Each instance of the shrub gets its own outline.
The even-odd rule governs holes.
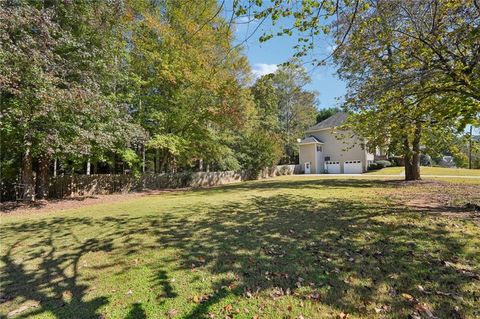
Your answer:
[[[377,170],[381,168],[383,168],[377,164],[379,163],[372,162],[374,163],[370,163],[368,167],[368,170]]]
[[[390,161],[384,160],[380,160],[375,162],[379,167],[379,168],[383,168],[392,166],[392,163]]]
[[[392,164],[392,166],[404,166],[404,162],[403,157],[400,156],[397,156],[389,158],[389,160]]]
[[[433,162],[431,157],[430,156],[425,154],[421,154],[420,157],[420,165],[423,166],[432,166]]]

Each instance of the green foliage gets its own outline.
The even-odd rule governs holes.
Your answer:
[[[24,183],[31,185],[33,181],[31,172],[33,160],[44,158],[48,160],[54,157],[76,162],[81,158],[84,163],[88,157],[93,157],[125,147],[135,138],[134,133],[140,131],[130,121],[130,115],[116,94],[123,70],[118,62],[123,43],[118,32],[121,12],[116,4],[106,2],[74,1],[37,3],[25,1],[1,1],[0,6],[0,32],[2,36],[0,43],[0,99],[2,114],[2,123],[0,130],[2,137],[2,159],[13,164],[12,170],[20,171],[19,159],[26,156],[28,160],[23,164]]]
[[[289,63],[280,66],[278,70],[273,74],[266,75],[259,79],[252,88],[252,92],[257,106],[260,127],[271,132],[272,136],[277,134],[281,141],[283,150],[281,162],[289,164],[295,163],[298,152],[296,139],[303,136],[307,128],[314,124],[315,118],[317,99],[316,101],[317,93],[305,90],[304,86],[312,81],[311,80],[304,67],[298,64],[298,61],[294,60]]]
[[[131,167],[135,165],[138,165],[141,161],[141,160],[137,153],[133,150],[129,148],[126,149],[122,150],[121,149],[120,153],[122,160],[126,163]]]
[[[186,142],[178,136],[171,134],[157,134],[147,142],[146,147],[154,149],[163,149],[167,150],[170,154],[174,155],[178,155],[184,150]]]
[[[316,122],[319,123],[337,113],[341,111],[339,108],[333,107],[329,107],[331,108],[326,108],[318,110],[317,113],[316,118]]]
[[[143,126],[153,138],[147,144],[150,149],[162,149],[159,167],[170,168],[189,168],[197,161],[203,161],[206,165],[222,167],[229,166],[238,167],[230,154],[231,136],[237,133],[255,110],[249,91],[245,86],[248,81],[249,68],[245,58],[231,46],[232,34],[223,18],[215,15],[219,8],[215,1],[211,0],[204,3],[191,3],[187,6],[183,1],[171,1],[150,6],[148,1],[140,1],[130,8],[129,33],[131,73],[131,78],[135,79],[132,84],[135,96],[133,103],[135,121]],[[164,19],[165,11],[168,15],[168,19]]]
[[[271,133],[259,130],[261,131],[250,132],[244,135],[240,141],[239,160],[242,167],[248,171],[251,178],[257,178],[262,170],[267,167],[271,167],[277,164],[281,156],[281,148],[276,137],[271,135]]]

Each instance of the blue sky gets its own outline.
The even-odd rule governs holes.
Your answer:
[[[275,37],[264,43],[260,43],[258,39],[264,31],[272,30],[278,30],[278,26],[272,27],[270,21],[266,21],[260,27],[255,34],[251,35],[258,24],[258,21],[248,21],[247,17],[236,19],[235,29],[236,43],[242,43],[244,49],[244,53],[249,59],[254,75],[259,76],[274,72],[278,64],[285,62],[292,58],[294,52],[293,47],[296,43],[296,39],[295,35],[291,37],[287,36]],[[305,66],[311,77],[312,83],[306,86],[306,89],[319,92],[319,103],[318,108],[325,108],[335,106],[339,106],[345,93],[345,83],[339,79],[335,74],[335,66],[329,63],[325,66],[314,68],[306,62]],[[321,57],[326,57],[333,50],[333,41],[327,38],[322,38],[316,44],[315,55]],[[229,18],[231,7],[226,6],[224,14]]]

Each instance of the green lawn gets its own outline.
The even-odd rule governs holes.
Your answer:
[[[370,171],[364,174],[371,175],[399,175],[404,173],[404,168],[402,167],[388,167],[383,169]]]
[[[453,176],[480,176],[480,169],[471,169],[453,168],[431,167],[421,167],[421,175],[424,176],[432,175]],[[371,171],[366,174],[373,175],[398,175],[403,174],[405,168],[401,167],[388,167],[383,169],[375,171]]]
[[[69,211],[1,216],[1,291],[0,318],[18,311],[17,318],[326,318],[385,318],[406,318],[416,312],[426,319],[429,312],[440,318],[478,318],[480,314],[480,228],[474,213],[466,211],[465,205],[480,205],[480,184],[458,184],[445,181],[426,181],[408,184],[400,180],[359,178],[330,179],[303,177],[281,177],[270,180],[244,183],[209,189],[139,197],[128,201],[88,206]],[[427,199],[435,199],[443,190],[449,206],[431,206]],[[421,200],[405,206],[410,196]]]

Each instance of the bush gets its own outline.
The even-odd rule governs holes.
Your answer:
[[[404,161],[402,156],[397,156],[389,158],[389,160],[392,164],[392,166],[404,166]]]
[[[433,162],[431,157],[430,156],[425,154],[421,154],[420,157],[420,165],[423,166],[432,166]]]
[[[384,160],[378,160],[380,161],[376,161],[375,164],[376,164],[380,167],[378,168],[383,168],[392,166],[392,163],[390,161]]]
[[[381,168],[377,163],[373,162],[374,163],[370,163],[368,167],[368,170],[377,170]]]

